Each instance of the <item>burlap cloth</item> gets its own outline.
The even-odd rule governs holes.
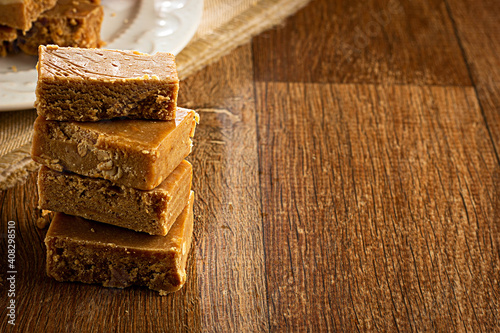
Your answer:
[[[249,41],[251,37],[281,22],[287,17],[306,5],[311,0],[204,0],[204,7],[202,19],[196,34],[186,47],[177,57],[178,72],[181,79],[185,78],[239,46]],[[0,112],[0,189],[7,189],[26,177],[29,171],[35,170],[37,167],[31,159],[29,154],[31,144],[33,123],[36,117],[36,111],[33,109],[24,111]]]

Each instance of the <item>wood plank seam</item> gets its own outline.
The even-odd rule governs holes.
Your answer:
[[[478,93],[477,83],[473,75],[471,70],[470,61],[467,56],[463,43],[459,35],[456,21],[452,13],[448,0],[444,0],[444,1],[448,15],[452,23],[453,29],[455,36],[463,57],[469,77],[471,83],[474,88],[475,93],[478,104],[490,139],[492,143],[493,148],[496,158],[497,162],[500,167],[500,156],[497,150],[489,124],[486,117],[485,111]],[[486,85],[487,89],[492,86]]]
[[[267,265],[265,264],[267,261],[267,250],[265,244],[265,230],[263,211],[263,205],[262,182],[260,175],[264,172],[262,171],[260,158],[261,160],[259,137],[260,139],[259,113],[257,112],[258,108],[257,101],[257,90],[255,78],[256,73],[255,68],[255,63],[254,54],[255,53],[251,52],[251,56],[253,77],[254,78],[252,84],[253,92],[255,120],[255,124],[257,152],[257,165],[258,177],[260,204],[259,210],[261,214],[259,214],[262,233],[262,242],[264,257],[264,280],[266,284],[265,289],[267,310],[266,308],[268,323],[267,321],[268,328],[267,326],[268,333],[271,329],[270,308],[269,310],[270,304],[268,276]]]

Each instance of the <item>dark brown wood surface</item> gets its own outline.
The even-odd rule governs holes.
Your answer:
[[[190,160],[194,165],[195,215],[195,242],[188,264],[188,281],[181,291],[164,297],[143,288],[110,289],[99,286],[56,282],[44,275],[45,253],[43,241],[46,231],[35,226],[38,217],[35,175],[16,187],[0,193],[1,234],[0,332],[325,332],[329,331],[418,332],[500,332],[500,19],[500,7],[496,0],[387,0],[345,1],[315,0],[279,27],[263,33],[181,84],[180,105],[197,109],[201,116]],[[16,221],[16,327],[7,324],[7,221]]]

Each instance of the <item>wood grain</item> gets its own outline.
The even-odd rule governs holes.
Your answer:
[[[498,36],[500,32],[500,7],[496,1],[483,1],[447,0],[449,10],[454,20],[454,25],[466,59],[471,77],[475,87],[490,135],[495,145],[496,155],[500,163],[500,84],[500,40]]]
[[[233,51],[230,57],[214,65],[209,71],[205,71],[185,81],[181,87],[183,93],[179,104],[194,108],[199,112],[201,121],[196,131],[193,154],[189,157],[194,169],[193,188],[196,193],[195,217],[200,225],[197,232],[197,263],[203,330],[209,332],[262,332],[268,329],[264,257],[258,174],[255,109],[253,96],[252,65],[250,44]]]
[[[266,32],[254,39],[253,44],[255,63],[255,76],[257,81],[370,83],[448,85],[471,85],[469,76],[444,2],[439,0],[415,1],[406,0],[334,1],[316,0],[287,21],[284,27]]]
[[[190,160],[194,165],[195,217],[195,241],[188,265],[188,282],[181,291],[163,298],[144,288],[112,289],[74,283],[58,283],[45,276],[44,231],[34,226],[41,213],[36,207],[37,197],[34,175],[15,188],[0,192],[0,261],[0,331],[93,332],[334,332],[338,331],[387,332],[500,332],[500,102],[498,91],[499,74],[498,7],[494,1],[451,0],[441,1],[378,0],[350,1],[315,0],[284,24],[259,36],[180,84],[179,105],[197,109],[201,115]],[[18,316],[15,329],[6,324],[6,228],[8,220],[16,220]]]
[[[294,331],[313,326],[320,331],[346,330],[351,331],[444,331],[457,330],[492,331],[500,328],[498,273],[500,269],[498,226],[493,219],[495,156],[473,90],[469,88],[427,88],[395,86],[257,83],[260,166],[264,220],[264,232],[271,331]]]

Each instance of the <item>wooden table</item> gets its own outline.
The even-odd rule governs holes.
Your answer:
[[[487,332],[500,331],[500,128],[500,7],[497,1],[452,0],[438,1],[383,0],[351,1],[316,0],[279,27],[263,33],[181,84],[180,105],[197,109],[201,116],[190,161],[194,164],[196,239],[188,266],[189,280],[181,291],[164,297],[143,288],[113,289],[75,283],[58,283],[45,276],[44,231],[34,226],[39,216],[34,174],[24,184],[0,193],[2,233],[6,233],[8,220],[16,221],[16,331],[21,332],[186,332],[389,331],[468,331]],[[0,332],[14,331],[6,322],[6,279],[7,237],[1,239],[2,276]]]

